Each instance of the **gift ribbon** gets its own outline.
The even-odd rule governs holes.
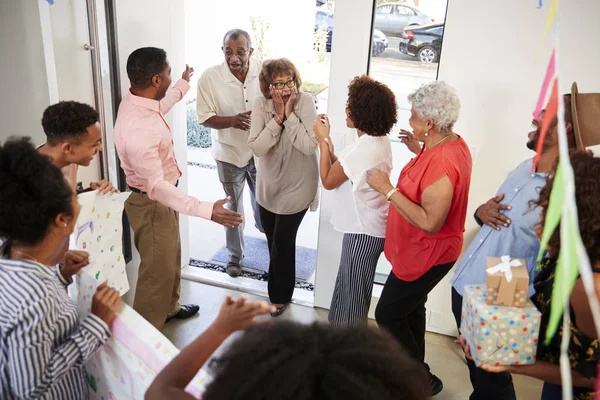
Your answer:
[[[487,273],[491,275],[495,274],[499,272],[504,273],[507,283],[511,283],[513,277],[512,268],[515,267],[519,267],[523,264],[517,259],[511,260],[509,256],[501,256],[501,263],[491,268],[487,269]]]

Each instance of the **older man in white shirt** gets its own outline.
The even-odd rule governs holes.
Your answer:
[[[252,152],[248,144],[248,140],[251,118],[251,110],[254,100],[261,95],[258,78],[262,67],[262,61],[251,58],[253,51],[249,34],[241,29],[234,29],[225,34],[222,48],[225,58],[224,62],[205,71],[198,83],[197,110],[199,123],[213,129],[213,156],[216,161],[219,178],[227,195],[231,197],[230,209],[243,214],[243,192],[246,180],[250,189],[252,206],[257,228],[263,233],[255,197],[256,169]],[[227,272],[231,277],[240,276],[244,247],[244,225],[233,228],[226,228],[226,241],[229,257]]]

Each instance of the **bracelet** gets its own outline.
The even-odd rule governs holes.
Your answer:
[[[395,187],[389,191],[386,196],[386,201],[390,201],[391,196],[393,196],[393,194],[399,191],[399,189]]]

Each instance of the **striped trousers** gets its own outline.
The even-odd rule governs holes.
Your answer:
[[[352,234],[346,233],[343,237],[342,252],[340,264],[328,318],[330,323],[340,326],[353,326],[367,323],[374,281],[374,277],[378,260],[384,249],[385,238],[380,238],[364,234]]]

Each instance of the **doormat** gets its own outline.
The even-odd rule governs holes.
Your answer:
[[[267,241],[264,239],[245,236],[245,242],[244,259],[242,263],[243,269],[253,272],[261,273],[268,272],[269,264],[269,254]],[[317,253],[316,249],[311,249],[306,247],[296,246],[296,280],[305,281],[309,280],[315,270],[317,259]],[[229,261],[229,253],[224,245],[213,257],[209,262],[225,264]]]
[[[205,262],[193,259],[189,259],[189,265],[193,267],[206,269],[226,274],[226,268],[221,265],[210,263]],[[243,277],[261,281],[267,281],[268,277],[267,273],[259,273],[243,270],[241,276]],[[314,285],[306,281],[296,280],[295,288],[300,289],[311,291],[314,291]]]

